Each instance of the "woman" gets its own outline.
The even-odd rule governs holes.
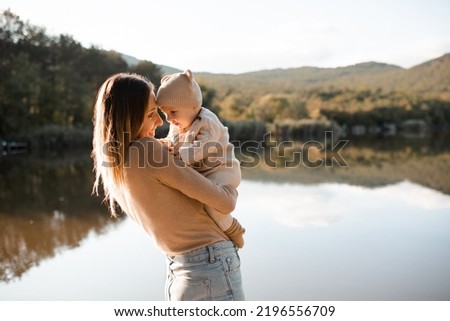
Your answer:
[[[116,216],[116,204],[148,232],[154,238],[156,245],[167,255],[168,267],[166,285],[166,300],[244,300],[240,268],[240,260],[235,247],[225,234],[214,222],[205,210],[204,204],[224,213],[230,213],[235,207],[237,195],[236,190],[228,186],[219,186],[174,158],[167,148],[154,137],[156,128],[162,124],[155,100],[153,84],[139,75],[122,73],[109,77],[100,88],[97,94],[94,113],[93,159],[96,178],[93,191],[98,195],[98,188],[101,183],[112,215]]]

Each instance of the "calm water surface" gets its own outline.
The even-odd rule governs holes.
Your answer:
[[[384,152],[376,152],[376,159],[388,159],[384,162],[361,165],[359,152],[350,150],[348,158],[360,160],[347,168],[334,168],[310,170],[253,168],[244,170],[238,205],[234,214],[247,229],[245,247],[240,252],[245,291],[248,300],[450,300],[450,198],[447,187],[450,158],[448,153],[405,156],[403,150],[394,154],[394,159],[407,159],[401,162],[394,161]],[[147,235],[129,219],[115,221],[109,218],[97,199],[89,197],[92,180],[89,158],[60,158],[56,161],[38,160],[20,156],[0,158],[2,179],[0,194],[0,300],[164,300],[165,259]],[[364,157],[372,157],[365,150]]]

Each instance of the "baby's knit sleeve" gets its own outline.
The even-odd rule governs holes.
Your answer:
[[[205,119],[192,128],[189,135],[193,136],[188,141],[188,142],[179,147],[179,156],[187,165],[192,165],[206,159],[210,156],[217,155],[218,151],[223,148],[220,143],[221,128],[215,122]]]

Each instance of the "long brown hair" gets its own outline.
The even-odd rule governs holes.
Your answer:
[[[153,84],[144,77],[136,74],[120,73],[107,78],[98,91],[94,108],[93,122],[94,124],[92,157],[94,162],[94,169],[96,176],[93,188],[93,194],[98,195],[99,186],[101,182],[105,195],[104,201],[108,203],[111,214],[116,217],[116,201],[112,192],[123,184],[124,177],[123,173],[125,152],[131,142],[136,139],[143,123],[144,117],[149,101],[150,95],[154,89]]]

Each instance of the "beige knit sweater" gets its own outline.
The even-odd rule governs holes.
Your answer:
[[[125,181],[124,185],[113,192],[121,208],[151,235],[160,249],[168,255],[172,255],[184,253],[221,241],[229,240],[225,233],[220,229],[206,212],[203,203],[223,213],[231,213],[236,205],[237,191],[229,186],[219,186],[182,162],[175,159],[157,139],[147,137],[134,142],[130,146],[127,151],[124,173]]]
[[[187,130],[180,130],[177,126],[171,125],[167,138],[174,143],[174,148],[183,161],[210,179],[209,175],[218,171],[222,171],[225,173],[216,175],[213,180],[220,184],[228,184],[236,187],[240,184],[241,176],[240,163],[236,158],[234,152],[234,147],[229,141],[229,137],[228,128],[223,125],[215,114],[206,108],[201,107],[199,114]]]

